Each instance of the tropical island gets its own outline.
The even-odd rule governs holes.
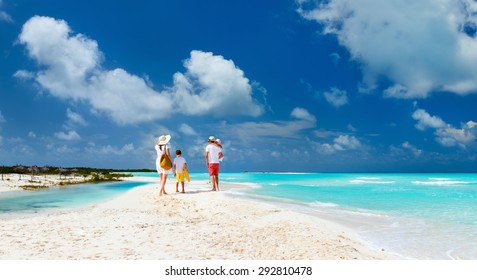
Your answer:
[[[62,186],[85,183],[94,183],[115,181],[119,181],[125,177],[131,177],[133,172],[150,172],[153,170],[143,169],[126,169],[122,170],[101,168],[79,167],[74,167],[68,168],[53,166],[47,166],[39,167],[35,165],[33,166],[16,165],[14,166],[0,166],[0,186],[10,188],[32,189],[47,188],[54,186]]]

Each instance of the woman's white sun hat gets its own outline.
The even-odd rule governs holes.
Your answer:
[[[170,141],[171,137],[171,135],[161,135],[157,140],[157,145],[165,145]]]

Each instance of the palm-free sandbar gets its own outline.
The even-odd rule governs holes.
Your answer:
[[[131,177],[124,180],[150,181],[150,184],[135,188],[118,197],[91,207],[65,211],[41,212],[33,215],[5,218],[0,218],[0,259],[9,260],[22,260],[26,259],[41,260],[181,260],[346,260],[361,259],[368,260],[397,259],[394,255],[368,247],[357,240],[352,230],[321,218],[285,209],[269,204],[236,197],[228,194],[230,189],[245,186],[222,183],[220,192],[211,192],[207,181],[194,181],[189,183],[184,194],[175,192],[175,183],[170,179],[165,187],[169,195],[159,196],[159,178]]]

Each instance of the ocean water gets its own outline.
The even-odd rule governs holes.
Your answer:
[[[373,247],[398,254],[408,259],[477,259],[477,174],[381,174],[317,173],[313,174],[281,173],[221,173],[221,181],[248,183],[253,183],[256,187],[239,192],[238,195],[269,201],[298,211],[321,216],[352,227],[357,230],[359,239]]]
[[[0,214],[22,214],[33,213],[55,209],[64,209],[89,206],[110,199],[131,189],[146,184],[141,182],[111,182],[109,183],[87,184],[81,184],[43,189],[26,191],[22,191],[0,192]]]
[[[394,253],[409,259],[437,260],[454,259],[466,259],[477,260],[477,174],[453,173],[432,173],[426,174],[404,173],[283,173],[220,173],[220,182],[243,183],[252,186],[232,193],[249,199],[256,199],[312,215],[317,215],[351,227],[357,231],[359,239],[372,247]],[[206,173],[191,173],[191,180],[210,180]]]

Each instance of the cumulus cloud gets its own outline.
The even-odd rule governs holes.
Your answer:
[[[199,51],[191,51],[191,57],[184,62],[186,73],[176,73],[173,77],[173,86],[161,92],[153,88],[150,81],[132,74],[121,68],[110,70],[101,68],[104,56],[99,49],[97,42],[81,34],[74,35],[67,22],[49,17],[34,16],[24,24],[18,41],[26,46],[29,56],[38,62],[43,69],[35,73],[24,70],[17,71],[14,76],[25,79],[33,76],[36,82],[54,96],[65,100],[82,101],[90,105],[93,111],[102,112],[118,124],[133,124],[167,118],[174,112],[192,115],[210,114],[215,116],[236,115],[259,116],[263,111],[261,105],[252,97],[253,89],[243,72],[232,61],[211,53]]]
[[[412,114],[412,118],[417,121],[416,128],[420,130],[426,130],[427,128],[434,129],[435,140],[443,146],[450,147],[458,146],[462,148],[466,148],[469,145],[475,141],[477,133],[477,129],[475,121],[469,121],[463,124],[461,124],[461,128],[457,128],[443,121],[440,117],[436,116],[431,116],[429,113],[422,109],[418,109]]]
[[[71,130],[67,132],[59,132],[55,133],[55,137],[56,137],[61,140],[69,141],[80,140],[81,138],[79,134],[75,131],[73,130]]]
[[[477,92],[477,38],[475,34],[477,27],[477,4],[472,0],[429,0],[413,1],[391,0],[384,1],[380,0],[331,0],[325,1],[297,0],[299,14],[307,19],[322,24],[324,34],[332,34],[336,36],[340,44],[348,50],[354,60],[361,62],[363,69],[363,80],[372,88],[376,80],[383,75],[396,84],[385,91],[385,96],[400,98],[425,98],[431,91],[442,90],[462,94]]]
[[[316,122],[316,117],[308,112],[307,110],[302,108],[297,107],[293,109],[290,115],[295,118],[305,120],[311,122]]]
[[[477,125],[477,123],[473,121],[468,121],[466,124],[468,128],[472,129],[473,128]]]
[[[420,130],[426,130],[427,128],[431,128],[435,129],[442,128],[446,126],[446,124],[440,117],[436,116],[431,116],[429,113],[422,109],[418,109],[412,114],[412,118],[418,122],[415,126],[415,127]]]
[[[337,150],[352,150],[360,148],[362,145],[358,139],[356,137],[347,135],[341,135],[336,138],[335,138],[333,142],[334,142],[333,147]]]
[[[336,107],[340,107],[348,103],[348,99],[346,90],[341,90],[337,88],[333,87],[328,91],[323,93],[327,102]]]
[[[440,144],[444,146],[451,147],[458,146],[464,148],[475,140],[476,136],[476,132],[475,129],[469,129],[465,126],[459,129],[453,127],[448,125],[444,128],[442,128],[435,131],[436,139]]]
[[[319,153],[326,154],[331,154],[344,151],[351,150],[357,150],[365,147],[359,140],[359,139],[354,136],[346,135],[340,135],[335,137],[331,143],[313,143],[315,148]]]
[[[189,59],[184,62],[187,72],[185,73],[176,73],[174,76],[174,85],[171,94],[180,110],[186,114],[193,115],[209,114],[219,116],[224,116],[232,114],[255,116],[259,116],[263,113],[263,109],[252,97],[252,87],[249,81],[244,75],[243,71],[236,67],[233,61],[224,59],[222,56],[214,55],[210,52],[192,51]]]
[[[75,129],[76,127],[81,126],[85,126],[88,124],[87,123],[81,115],[75,112],[74,112],[69,108],[67,108],[66,115],[67,119],[63,125],[63,129],[64,128],[66,132],[63,131],[54,133],[54,135],[57,139],[67,141],[74,141],[79,140],[82,138],[79,134]]]

